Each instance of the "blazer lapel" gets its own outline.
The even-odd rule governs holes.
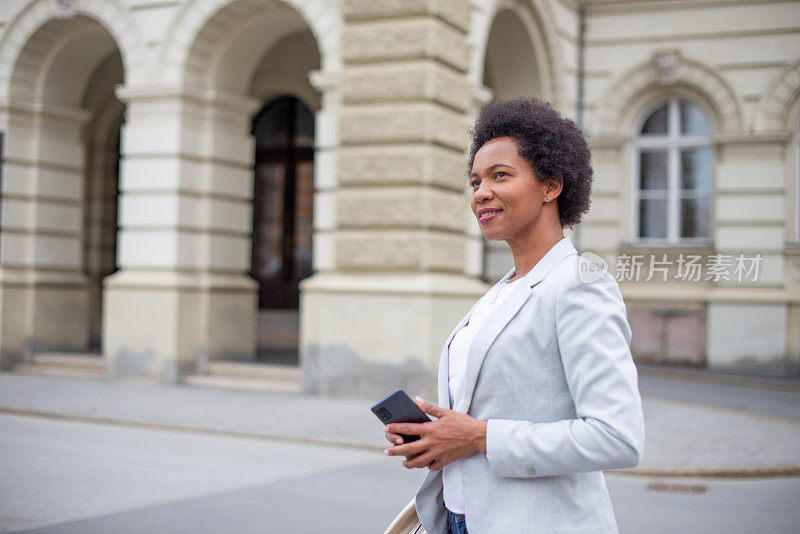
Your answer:
[[[449,390],[448,386],[449,378],[449,348],[451,343],[457,332],[467,324],[473,312],[478,304],[477,300],[468,312],[452,331],[448,337],[445,345],[440,356],[438,376],[438,398],[439,406],[445,408],[450,408]],[[512,268],[495,286],[505,282],[515,273]]]
[[[533,288],[543,280],[548,273],[566,257],[577,253],[568,237],[564,238],[552,247],[525,277],[526,281],[514,289],[500,305],[497,311],[486,323],[473,341],[469,350],[465,378],[465,412],[468,413],[478,376],[487,352],[497,337],[525,303],[531,297]],[[445,393],[445,400],[450,401],[447,392],[447,367],[445,367],[444,385]],[[513,268],[499,283],[505,283],[514,272]],[[440,368],[440,392],[442,385],[442,376]],[[457,328],[448,341],[447,349]],[[464,326],[460,324],[459,328]]]

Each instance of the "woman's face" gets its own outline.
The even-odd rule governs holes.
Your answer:
[[[519,155],[517,142],[508,136],[490,140],[478,150],[474,158],[470,180],[472,191],[471,208],[477,219],[485,237],[490,240],[503,240],[513,242],[529,236],[540,221],[545,198],[548,194],[546,185],[538,180],[533,169],[526,159]]]

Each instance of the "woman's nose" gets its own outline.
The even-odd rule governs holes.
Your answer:
[[[489,184],[485,180],[480,183],[478,188],[473,191],[473,199],[478,202],[490,199],[493,197],[493,192]]]

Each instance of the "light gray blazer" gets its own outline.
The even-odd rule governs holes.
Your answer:
[[[579,264],[584,263],[567,237],[553,246],[502,303],[475,338],[468,352],[465,393],[468,414],[487,422],[486,453],[476,453],[462,461],[467,528],[471,534],[536,533],[615,533],[617,527],[602,471],[637,466],[643,453],[644,425],[636,371],[629,348],[631,333],[618,285],[608,272],[595,282],[583,283],[578,275]],[[441,471],[430,471],[416,495],[417,514],[430,534],[447,533],[447,515],[443,504]],[[453,329],[442,352],[438,376],[439,406],[449,407],[448,382],[448,348],[456,332],[468,323],[472,310]],[[504,283],[513,275],[513,269],[497,283]]]

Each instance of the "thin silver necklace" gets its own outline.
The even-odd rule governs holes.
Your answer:
[[[496,303],[496,302],[499,297],[505,286],[511,285],[518,281],[520,279],[518,279],[511,282],[503,282],[495,293],[493,297],[491,302],[492,304]]]

